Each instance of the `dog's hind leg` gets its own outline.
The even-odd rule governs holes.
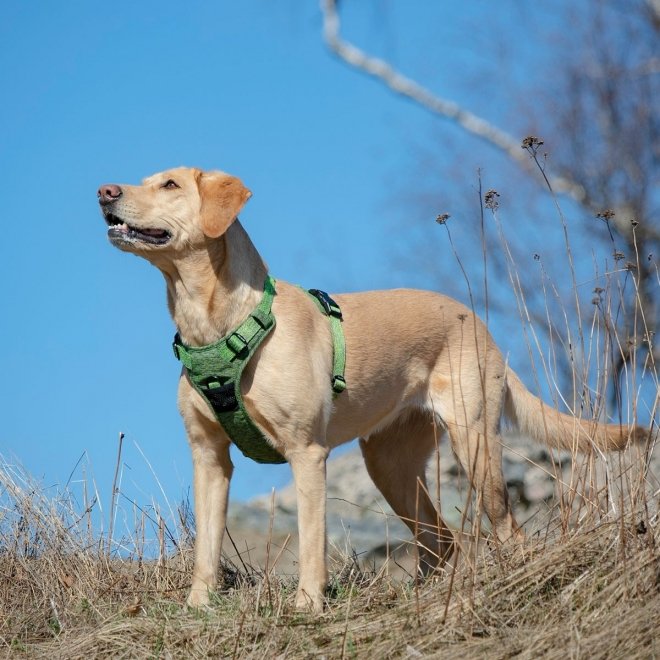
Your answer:
[[[494,360],[488,372],[469,374],[470,365],[465,366],[463,378],[458,380],[450,394],[437,400],[436,405],[448,430],[454,452],[461,464],[472,486],[482,501],[496,537],[503,542],[510,538],[523,539],[523,534],[512,514],[502,467],[502,440],[500,429],[503,390],[501,385],[503,365]],[[447,401],[453,398],[452,405]]]
[[[523,539],[523,534],[515,520],[511,510],[505,481],[502,470],[502,440],[500,435],[494,428],[487,434],[474,429],[461,428],[449,423],[448,428],[454,452],[466,473],[471,485],[482,500],[485,511],[491,523],[493,531],[500,541],[505,541],[510,538]]]
[[[506,367],[501,355],[490,339],[486,342],[482,337],[474,346],[468,333],[459,349],[455,345],[452,354],[448,352],[432,379],[431,395],[433,408],[441,418],[449,433],[453,450],[467,475],[470,483],[480,497],[496,537],[503,542],[511,538],[522,539],[523,534],[512,514],[502,468],[502,438],[500,432],[500,422],[504,403]],[[484,328],[476,326],[480,332],[485,332]]]
[[[419,550],[419,563],[421,572],[426,575],[443,564],[451,556],[454,546],[453,535],[440,516],[428,494],[425,472],[428,460],[436,445],[437,439],[430,415],[419,411],[413,411],[395,422],[387,428],[360,440],[360,445],[369,475],[394,511],[415,535]]]

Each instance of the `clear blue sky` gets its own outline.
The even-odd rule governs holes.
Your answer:
[[[158,484],[134,443],[140,446],[172,503],[184,496],[192,479],[189,452],[175,403],[179,365],[171,355],[172,324],[166,309],[162,276],[145,262],[115,250],[108,244],[96,200],[96,189],[103,182],[135,182],[156,171],[181,164],[224,170],[240,176],[254,193],[241,218],[276,277],[332,291],[428,284],[429,278],[398,267],[397,255],[408,250],[408,235],[398,229],[414,211],[392,201],[405,170],[414,162],[415,144],[427,144],[433,124],[428,114],[340,64],[322,45],[318,5],[303,0],[189,3],[162,1],[97,3],[84,1],[44,2],[6,3],[0,28],[0,188],[2,195],[0,258],[1,318],[4,375],[0,385],[0,451],[8,461],[17,460],[47,485],[64,485],[83,451],[107,507],[119,432],[126,433],[122,490],[142,503],[161,498]],[[490,2],[411,3],[409,12],[390,2],[347,2],[347,34],[442,86],[446,93],[495,119],[507,116],[495,97],[479,95],[468,72],[494,70],[493,56],[469,29],[473,21],[509,26],[536,18],[515,1],[492,17]],[[244,499],[289,481],[288,467],[259,467],[237,454],[232,496]],[[493,155],[454,130],[447,143],[470,154],[464,177],[474,185],[474,168]],[[520,31],[520,52],[499,55],[516,59],[534,35]],[[429,206],[428,233],[437,236],[432,213]],[[435,154],[445,165],[453,155]],[[509,74],[522,77],[520,65]],[[83,478],[79,466],[72,479]]]

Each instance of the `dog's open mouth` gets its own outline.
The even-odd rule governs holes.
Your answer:
[[[106,222],[109,226],[108,235],[109,240],[113,243],[130,243],[141,242],[156,246],[162,246],[169,242],[171,238],[171,234],[166,230],[155,228],[140,228],[130,225],[120,218],[111,213],[106,213],[105,218]]]

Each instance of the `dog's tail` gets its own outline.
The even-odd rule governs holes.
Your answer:
[[[571,415],[563,414],[546,404],[528,390],[513,371],[509,370],[507,374],[507,391],[505,403],[506,415],[518,428],[521,432],[528,434],[535,440],[556,449],[564,449],[586,453],[598,449],[602,451],[623,450],[631,443],[645,442],[649,437],[650,431],[644,427],[613,424],[605,424],[592,420],[583,420]]]

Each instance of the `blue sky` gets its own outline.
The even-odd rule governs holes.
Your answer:
[[[493,152],[339,63],[322,45],[318,5],[300,0],[192,3],[119,1],[110,4],[81,1],[8,3],[0,27],[0,181],[3,233],[0,245],[0,285],[3,304],[0,338],[4,347],[4,376],[0,385],[0,451],[7,460],[18,460],[46,485],[64,486],[82,453],[107,507],[120,430],[125,433],[122,490],[142,502],[161,498],[159,482],[173,503],[187,494],[191,478],[189,451],[174,400],[179,367],[171,353],[172,323],[166,310],[164,285],[160,274],[145,262],[115,250],[108,243],[96,199],[97,186],[105,182],[134,183],[153,172],[182,164],[224,170],[240,176],[254,193],[241,218],[273,272],[279,278],[332,291],[437,284],[426,272],[402,265],[401,253],[414,260],[419,235],[430,244],[441,240],[433,220],[457,177],[473,195],[476,168],[493,162]],[[497,54],[511,64],[495,82],[496,58],[489,50],[488,31],[471,31],[475,23],[514,28],[519,21],[529,26],[545,18],[512,1],[492,17],[488,2],[417,2],[404,11],[398,3],[384,2],[345,2],[346,34],[436,84],[448,94],[493,119],[505,121],[512,111],[493,93],[497,86],[524,79],[525,66],[533,63],[533,32],[519,32],[519,50]],[[450,181],[426,172],[436,191],[425,207],[405,205],[419,167],[418,149],[444,130],[445,147],[435,152],[436,163],[446,167],[461,149],[464,154]],[[289,481],[288,467],[259,467],[236,454],[232,496],[243,499]],[[79,465],[72,481],[83,478]]]

